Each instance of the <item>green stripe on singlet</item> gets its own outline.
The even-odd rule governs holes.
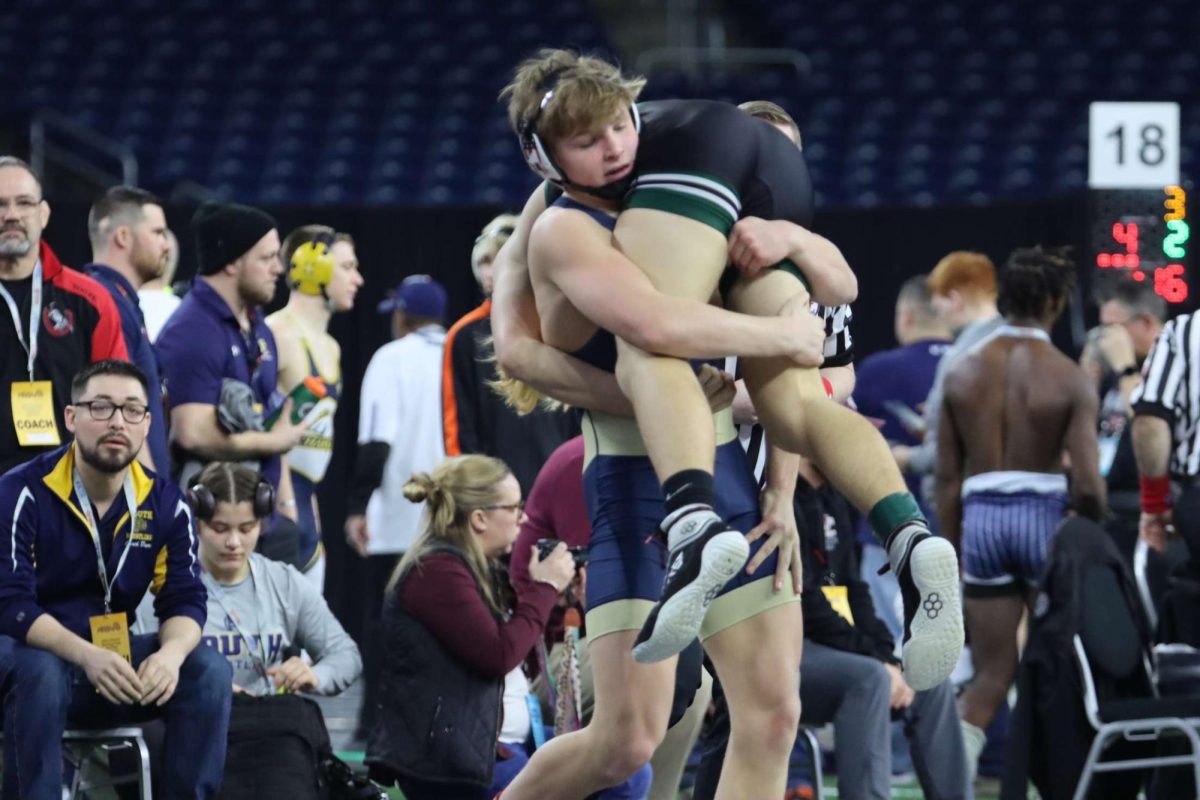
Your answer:
[[[719,205],[697,196],[676,192],[667,187],[636,188],[629,197],[625,206],[626,210],[639,208],[663,211],[696,221],[713,228],[727,237],[736,220],[730,217],[727,211]]]

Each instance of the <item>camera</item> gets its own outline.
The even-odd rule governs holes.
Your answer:
[[[539,560],[545,559],[561,542],[561,540],[552,538],[541,538],[537,542]],[[588,558],[588,547],[567,547],[568,551],[574,559],[576,568],[580,568],[587,564]]]

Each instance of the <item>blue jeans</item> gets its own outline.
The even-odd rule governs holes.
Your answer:
[[[161,784],[164,797],[173,800],[192,800],[216,796],[223,775],[231,700],[232,670],[227,661],[211,648],[198,645],[182,664],[176,692],[164,706],[115,705],[103,699],[89,682],[83,670],[42,649],[28,646],[8,636],[0,636],[0,695],[3,704],[4,762],[2,800],[60,800],[62,781],[62,735],[66,728],[109,728],[135,724],[162,716],[165,723],[164,773]],[[157,636],[130,636],[134,668],[159,647]]]

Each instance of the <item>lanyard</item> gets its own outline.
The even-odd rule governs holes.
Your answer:
[[[259,652],[255,652],[252,638],[247,636],[242,627],[238,614],[226,604],[224,591],[217,580],[210,574],[212,580],[209,586],[210,595],[214,598],[234,626],[235,631],[245,644],[256,671],[263,680],[267,682],[268,692],[272,689],[267,672],[267,655],[265,643],[261,630],[261,623],[258,638]],[[252,591],[257,605],[257,592],[252,564],[248,563]]]
[[[43,280],[42,264],[40,260],[36,263],[32,277],[31,304],[28,343],[23,334],[19,310],[14,299],[4,285],[0,281],[0,294],[4,299],[7,305],[15,327],[18,339],[27,354],[27,369],[30,381],[34,381],[34,364],[36,359],[38,347],[37,342],[38,323],[41,315]]]
[[[96,552],[98,571],[104,590],[105,614],[111,613],[111,599],[113,588],[130,550],[132,542],[132,534],[137,512],[137,504],[131,474],[127,472],[123,487],[129,515],[129,530],[126,536],[126,544],[111,580],[109,579],[101,545],[99,527],[89,498],[77,468],[73,472],[73,483],[78,503],[85,517]]]

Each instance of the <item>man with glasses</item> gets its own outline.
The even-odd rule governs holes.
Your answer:
[[[62,786],[62,737],[65,727],[116,727],[163,716],[165,723],[163,794],[169,797],[212,797],[222,782],[232,677],[229,663],[212,648],[197,647],[206,617],[206,593],[201,580],[190,507],[175,484],[146,472],[135,460],[149,429],[147,379],[128,361],[105,360],[84,368],[74,378],[64,421],[74,440],[0,476],[0,528],[12,534],[0,537],[0,695],[4,708],[3,800],[59,800]],[[130,635],[129,619],[151,586],[160,627],[157,636]]]
[[[41,183],[28,164],[16,157],[0,155],[0,299],[5,305],[0,317],[0,388],[0,474],[59,445],[65,440],[64,409],[68,402],[72,377],[87,364],[111,358],[127,359],[120,318],[110,295],[92,279],[62,264],[41,237],[50,217],[50,207],[43,197]]]
[[[1125,279],[1110,287],[1101,297],[1099,308],[1099,325],[1090,332],[1079,362],[1096,381],[1101,398],[1099,423],[1100,469],[1107,485],[1109,513],[1104,525],[1128,564],[1132,565],[1137,542],[1140,513],[1139,479],[1130,422],[1134,416],[1130,397],[1142,381],[1142,366],[1167,320],[1168,310],[1166,302],[1154,292],[1154,287],[1148,283]]]

